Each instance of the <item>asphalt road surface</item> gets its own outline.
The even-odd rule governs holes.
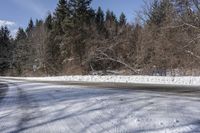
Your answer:
[[[80,84],[78,85],[66,83],[57,83],[49,82],[43,83],[34,81],[32,82],[0,79],[0,133],[86,133],[116,133],[138,133],[147,132],[152,133],[156,132],[171,133],[200,133],[200,100],[199,96],[200,92],[198,87],[193,88],[185,87],[162,87],[156,86],[156,87],[132,85],[124,87],[120,86],[116,87],[114,85],[107,87],[104,85],[87,85]]]

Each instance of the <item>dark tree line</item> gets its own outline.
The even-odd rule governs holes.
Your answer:
[[[199,71],[200,57],[200,0],[159,0],[147,1],[144,9],[138,15],[138,20],[132,24],[127,22],[124,12],[118,18],[113,12],[109,10],[105,12],[99,7],[96,11],[90,6],[93,0],[59,0],[57,7],[53,13],[49,13],[44,20],[33,20],[31,19],[26,29],[19,28],[15,39],[10,38],[10,33],[7,27],[1,27],[0,32],[0,73],[5,75],[26,76],[62,75],[65,74],[88,74],[92,72],[101,71],[106,74],[110,70],[116,70],[126,74],[151,74],[155,70],[160,70],[169,71],[173,74],[178,70],[183,72],[182,75],[191,75],[193,71]]]

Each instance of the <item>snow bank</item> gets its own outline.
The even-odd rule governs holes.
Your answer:
[[[200,77],[169,77],[151,76],[115,76],[111,75],[113,76],[67,76],[49,77],[0,77],[1,78],[6,78],[11,79],[9,78],[15,79],[28,80],[47,81],[57,81],[76,82],[83,82],[100,83],[124,83],[139,84],[143,84],[168,85],[184,85],[195,86],[199,86],[200,84]]]

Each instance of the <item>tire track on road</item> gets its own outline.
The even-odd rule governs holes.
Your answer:
[[[17,102],[18,100],[18,106],[19,104],[18,108],[20,111],[20,119],[18,121],[17,127],[15,131],[12,132],[17,133],[22,132],[27,129],[27,127],[31,122],[33,120],[37,118],[38,117],[37,114],[41,114],[38,112],[40,112],[39,110],[39,106],[35,101],[32,96],[27,94],[25,90],[22,90],[24,89],[20,87],[19,88],[20,84],[11,83],[16,86],[18,98]]]
[[[8,89],[8,85],[4,83],[1,83],[0,81],[0,103],[2,99],[6,96]]]
[[[16,91],[16,90],[12,83],[8,82],[4,82],[5,85],[6,83],[7,88],[6,92],[0,102],[0,132],[3,133],[12,133],[12,131],[16,129],[17,125],[17,121],[19,117],[18,110],[18,106],[17,101],[18,97]]]

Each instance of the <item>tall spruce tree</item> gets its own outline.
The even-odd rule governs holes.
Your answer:
[[[98,25],[103,25],[104,21],[104,13],[102,9],[100,8],[102,7],[98,7],[98,11],[97,9],[95,21]]]
[[[111,12],[112,11],[108,10],[106,12],[106,21],[109,21],[111,16]]]
[[[82,62],[84,55],[86,51],[85,48],[86,48],[86,44],[85,40],[89,37],[88,32],[89,34],[89,29],[91,22],[93,22],[95,15],[94,11],[90,6],[92,0],[69,0],[69,5],[71,9],[72,16],[70,20],[65,22],[68,23],[66,27],[67,32],[66,33],[66,37],[70,38],[65,40],[71,44],[67,44],[72,46],[68,46],[71,47],[73,50],[75,56],[76,54],[79,58],[80,62]]]
[[[153,24],[159,26],[164,22],[165,22],[166,19],[169,14],[170,11],[172,11],[172,4],[170,0],[154,0],[154,1],[151,6],[151,9],[148,16],[149,18],[150,19],[146,22],[149,24]]]
[[[53,26],[53,19],[51,13],[48,13],[48,16],[46,18],[44,23],[46,28],[49,30],[52,30]]]
[[[5,27],[1,27],[0,30],[0,74],[5,74],[6,70],[8,70],[10,66],[12,53],[11,52],[11,45],[10,36],[10,32],[6,26]]]
[[[67,0],[59,0],[57,7],[54,13],[54,19],[55,23],[54,25],[54,29],[57,33],[55,34],[58,34],[63,35],[64,33],[63,26],[63,22],[65,19],[65,18],[70,16],[70,11],[69,6]]]
[[[48,75],[56,75],[60,73],[61,69],[62,68],[60,59],[61,57],[60,53],[61,53],[60,45],[61,41],[62,43],[63,35],[59,35],[61,34],[57,28],[59,28],[61,25],[59,23],[55,23],[51,14],[52,13],[49,13],[45,20],[45,21],[44,25],[47,33],[47,36],[45,40],[45,50],[44,48],[45,55],[44,53],[45,58],[44,60],[45,70]],[[60,26],[58,27],[55,25],[59,24]],[[59,64],[61,65],[56,65]]]
[[[107,10],[106,13],[106,18],[105,22],[106,26],[106,30],[109,32],[106,33],[106,37],[110,36],[111,37],[117,35],[118,31],[118,21],[116,16],[113,11]]]
[[[26,56],[28,55],[28,40],[27,42],[28,37],[26,33],[23,28],[19,28],[16,35],[15,42],[15,46],[13,51],[14,53],[13,58],[14,62],[13,60],[13,65],[17,75],[21,75],[22,73],[25,69],[27,64],[26,64],[29,57],[30,56]]]
[[[119,25],[121,26],[126,25],[127,22],[125,21],[127,21],[126,18],[125,14],[123,13],[121,13],[119,21]]]
[[[45,42],[46,42],[46,49],[45,53],[46,59],[46,66],[48,66],[50,74],[52,73],[55,74],[57,73],[58,75],[61,71],[62,67],[62,65],[55,65],[58,64],[62,64],[62,57],[61,55],[63,50],[62,47],[64,44],[65,37],[65,32],[66,32],[64,27],[65,27],[64,21],[68,18],[70,17],[70,8],[67,0],[59,0],[55,11],[53,14],[53,19],[50,13],[45,21],[45,27],[47,28],[48,32],[48,36]]]
[[[113,22],[117,22],[117,18],[113,11],[107,10],[106,13],[106,21]]]
[[[84,24],[85,23],[91,22],[90,21],[92,16],[93,18],[94,16],[94,12],[90,6],[92,1],[93,0],[69,0],[69,4],[72,9],[73,16],[75,23],[77,23],[79,26]]]
[[[19,28],[16,35],[16,40],[15,38],[16,41],[21,40],[23,40],[27,38],[26,32],[25,32],[23,28]]]
[[[102,9],[100,8],[102,7],[98,7],[98,9],[96,13],[95,20],[95,21],[97,28],[98,32],[102,32],[104,28],[104,13]]]
[[[29,22],[28,26],[26,30],[27,35],[29,36],[34,27],[34,23],[32,19],[32,17]]]

